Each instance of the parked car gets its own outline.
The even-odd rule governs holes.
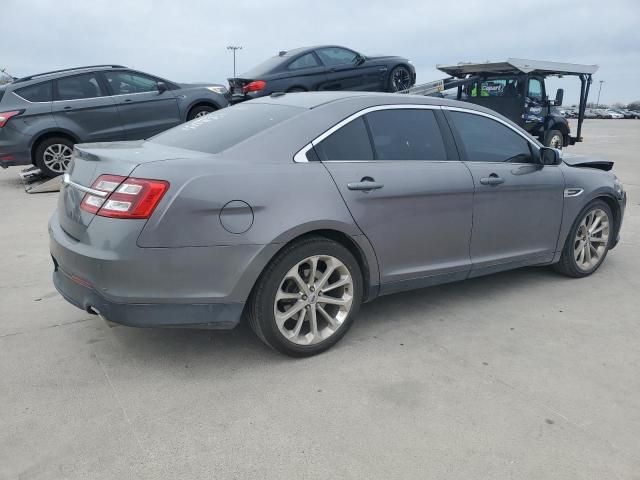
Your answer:
[[[54,177],[67,170],[74,144],[81,142],[92,142],[147,138],[176,125],[227,106],[230,98],[226,87],[214,84],[182,84],[116,65],[82,67],[38,74],[18,79],[0,88],[0,167],[35,164],[45,176]]]
[[[616,110],[607,110],[607,112],[606,112],[609,116],[609,118],[616,119],[624,119],[625,117],[626,116],[622,113]]]
[[[561,159],[559,151],[543,146],[518,126],[495,112],[473,104],[423,96],[366,93],[326,92],[274,95],[224,109],[144,141],[78,145],[49,226],[56,289],[73,305],[111,321],[133,326],[234,327],[244,313],[258,336],[270,346],[289,355],[304,356],[319,353],[336,343],[350,327],[361,303],[383,295],[530,265],[551,265],[570,277],[583,277],[594,273],[617,242],[627,199],[621,184],[611,172],[612,162],[574,156]]]
[[[625,119],[636,119],[640,118],[640,114],[639,112],[635,112],[631,110],[626,109],[622,109],[620,110],[616,110],[623,115]]]
[[[268,95],[275,92],[296,92],[322,90],[347,90],[393,92],[409,89],[415,82],[416,78],[415,68],[407,58],[395,56],[366,56],[353,50],[338,46],[327,45],[299,48],[282,52],[237,77],[229,79],[230,90],[236,102]]]
[[[585,109],[585,118],[592,119],[599,118],[598,113],[596,110],[592,109]]]

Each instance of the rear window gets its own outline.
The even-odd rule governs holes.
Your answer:
[[[151,138],[152,142],[169,146],[214,154],[224,151],[245,140],[306,110],[298,107],[254,103],[256,104],[241,104],[219,110],[176,127]]]
[[[31,102],[48,102],[52,101],[52,81],[41,83],[22,88],[16,90],[15,93],[24,99]]]
[[[1,86],[0,87],[0,102],[1,102],[5,92],[5,87]]]

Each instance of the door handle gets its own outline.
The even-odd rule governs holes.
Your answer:
[[[65,106],[64,109],[65,110],[72,110],[73,107],[69,106]]]
[[[133,102],[132,101],[131,99],[125,99],[123,103]]]
[[[375,182],[373,178],[369,177],[363,177],[360,182],[351,182],[347,184],[347,189],[357,191],[362,191],[366,192],[377,189],[381,189],[384,185],[381,183]]]
[[[480,183],[483,185],[497,185],[501,184],[505,182],[504,178],[500,177],[497,174],[493,173],[488,177],[484,177],[480,179]]]

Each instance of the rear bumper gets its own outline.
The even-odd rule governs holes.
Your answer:
[[[81,309],[92,313],[96,313],[106,320],[112,322],[134,327],[174,327],[220,329],[231,329],[235,327],[240,319],[244,305],[240,303],[223,304],[219,303],[214,304],[136,303],[129,304],[117,303],[107,300],[88,285],[83,285],[81,280],[63,271],[60,267],[56,266],[53,275],[53,282],[57,290],[68,302]]]

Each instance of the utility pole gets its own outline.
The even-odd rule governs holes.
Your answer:
[[[233,55],[233,77],[237,76],[236,75],[236,50],[240,50],[244,47],[237,45],[230,45],[226,47],[228,51],[229,50],[232,51]]]
[[[600,95],[602,87],[602,85],[604,82],[604,80],[600,80],[599,83],[599,90],[597,99],[597,103],[596,108],[600,107],[599,106]]]

